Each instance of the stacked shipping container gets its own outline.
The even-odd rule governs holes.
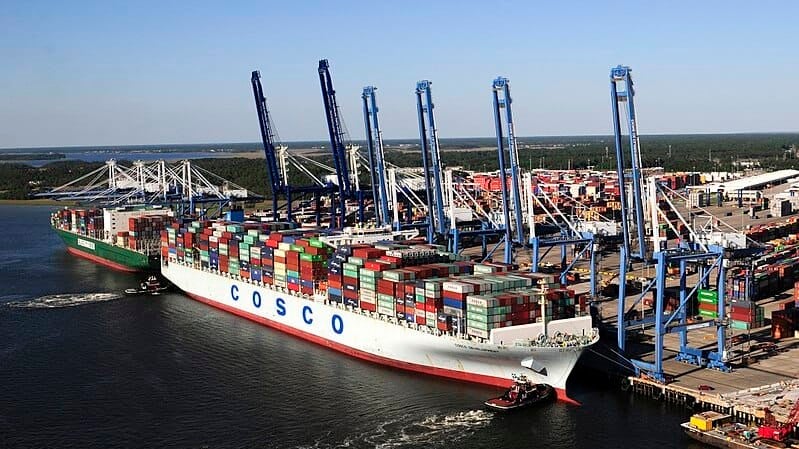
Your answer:
[[[104,219],[102,209],[62,209],[53,213],[51,217],[51,223],[55,228],[76,233],[76,234],[101,240],[104,240]]]
[[[328,300],[407,322],[447,332],[465,333],[476,337],[487,338],[492,328],[533,323],[545,318],[550,320],[574,317],[576,313],[574,291],[561,288],[554,275],[510,271],[511,266],[495,263],[478,264],[464,260],[433,245],[406,245],[391,243],[372,245],[339,246],[334,253],[315,237],[273,229],[262,223],[236,223],[183,220],[171,223],[162,234],[161,254],[165,259],[225,273],[265,284],[272,284],[302,294],[326,291]]]
[[[162,257],[229,274],[265,284],[272,284],[303,294],[313,294],[315,289],[323,290],[325,286],[326,263],[330,250],[314,236],[306,238],[295,231],[286,231],[286,224],[249,222],[241,224],[224,222],[191,221],[172,223],[162,234]]]
[[[117,233],[115,245],[147,254],[157,253],[160,243],[161,237],[161,233],[172,220],[170,216],[154,215],[152,216],[130,217],[128,220],[128,231],[121,231]]]

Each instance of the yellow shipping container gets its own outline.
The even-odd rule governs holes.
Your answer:
[[[690,424],[698,429],[702,431],[707,431],[712,429],[712,421],[706,419],[701,416],[697,415],[693,415],[690,419]]]

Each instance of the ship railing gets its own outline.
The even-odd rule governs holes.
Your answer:
[[[568,334],[558,332],[551,336],[540,334],[536,339],[519,339],[514,342],[514,346],[535,347],[568,348],[584,347],[594,343],[598,337],[598,329],[592,328],[590,333],[586,334]]]

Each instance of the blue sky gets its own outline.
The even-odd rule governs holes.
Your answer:
[[[9,1],[0,6],[0,147],[139,144],[258,141],[259,134],[249,81],[250,71],[259,68],[272,113],[283,141],[327,138],[316,67],[319,58],[328,58],[344,117],[353,138],[364,137],[359,93],[366,84],[377,85],[385,138],[412,138],[418,135],[413,91],[417,80],[431,79],[440,137],[493,136],[490,84],[498,74],[511,79],[518,136],[610,134],[609,68],[621,63],[633,67],[641,133],[746,132],[795,131],[799,128],[799,51],[796,32],[799,3],[788,1],[739,2],[735,1],[669,2],[434,1],[430,2],[282,1],[69,2]]]

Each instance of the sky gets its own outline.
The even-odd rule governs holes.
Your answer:
[[[640,134],[740,132],[794,132],[799,130],[799,1],[619,1],[346,1],[122,1],[4,1],[0,9],[0,148],[16,147],[235,142],[254,142],[260,139],[250,82],[250,71],[260,69],[270,111],[283,141],[328,139],[317,71],[318,59],[328,58],[342,115],[353,140],[364,136],[361,94],[364,85],[377,85],[383,138],[418,138],[414,89],[417,80],[431,79],[439,137],[493,137],[491,81],[499,75],[510,79],[517,136],[588,135],[612,133],[608,73],[618,63],[632,67]]]

